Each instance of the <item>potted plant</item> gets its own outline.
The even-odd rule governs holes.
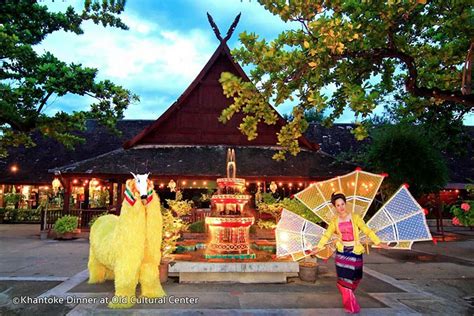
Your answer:
[[[74,216],[67,215],[57,219],[53,227],[54,232],[57,234],[57,239],[73,239],[74,237],[74,232],[78,227],[78,217]]]
[[[318,265],[315,257],[309,257],[311,258],[306,258],[299,263],[299,276],[302,281],[313,283],[316,281],[318,272]]]

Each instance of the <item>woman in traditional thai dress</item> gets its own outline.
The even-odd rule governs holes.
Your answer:
[[[389,248],[386,244],[381,243],[380,239],[376,235],[365,223],[359,215],[346,210],[346,198],[344,194],[340,193],[333,193],[331,197],[331,202],[337,210],[337,216],[332,220],[317,246],[315,252],[322,250],[328,242],[333,234],[336,234],[336,253],[335,260],[337,276],[337,286],[342,296],[342,299],[345,310],[350,313],[358,313],[360,309],[354,293],[362,277],[363,271],[363,259],[362,254],[364,251],[364,247],[361,243],[359,237],[359,229],[376,245],[383,248]]]

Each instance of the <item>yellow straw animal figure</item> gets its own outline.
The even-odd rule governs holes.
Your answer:
[[[133,306],[138,281],[141,285],[141,296],[152,298],[161,297],[166,295],[159,281],[159,266],[161,258],[162,224],[162,218],[159,199],[153,188],[153,182],[147,179],[149,174],[141,175],[136,175],[132,173],[135,179],[127,180],[125,194],[120,216],[106,215],[101,217],[92,225],[90,233],[90,250],[88,266],[90,275],[89,284],[101,283],[108,279],[115,279],[115,296],[108,306],[112,308],[127,308]]]

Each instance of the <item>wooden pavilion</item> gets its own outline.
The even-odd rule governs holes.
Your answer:
[[[277,133],[286,121],[280,116],[276,125],[267,125],[262,123],[258,126],[259,136],[251,142],[237,129],[245,114],[238,113],[226,124],[219,123],[218,118],[223,110],[231,104],[231,100],[225,97],[219,80],[221,72],[230,72],[246,81],[251,81],[237,62],[232,58],[227,42],[239,19],[237,17],[224,39],[221,35],[209,15],[210,22],[220,43],[208,62],[190,85],[176,101],[153,123],[124,143],[123,147],[98,156],[49,170],[60,179],[65,189],[64,210],[70,210],[69,198],[74,184],[93,179],[108,184],[111,203],[119,204],[122,200],[123,185],[130,176],[130,172],[140,173],[150,172],[158,190],[166,191],[168,181],[173,180],[183,189],[212,188],[212,181],[225,174],[225,157],[227,148],[234,148],[236,152],[239,176],[247,179],[249,186],[259,184],[265,189],[272,180],[278,183],[286,195],[296,192],[311,182],[353,170],[354,166],[343,163],[337,163],[334,158],[318,150],[319,146],[303,136],[298,140],[303,151],[297,156],[288,158],[285,162],[276,162],[271,158],[277,150]]]

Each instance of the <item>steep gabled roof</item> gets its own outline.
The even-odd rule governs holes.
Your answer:
[[[201,145],[274,146],[278,143],[276,134],[286,122],[275,110],[278,117],[277,124],[270,126],[260,122],[257,130],[259,134],[255,140],[250,141],[237,129],[245,114],[237,113],[226,125],[217,121],[223,109],[231,105],[231,100],[225,97],[219,82],[220,74],[224,71],[230,72],[246,81],[251,81],[237,62],[235,62],[225,41],[222,41],[205,66],[183,94],[151,125],[124,144],[124,148],[128,149],[138,145],[162,144]],[[316,150],[320,147],[302,136],[299,141],[301,147],[311,150]]]

